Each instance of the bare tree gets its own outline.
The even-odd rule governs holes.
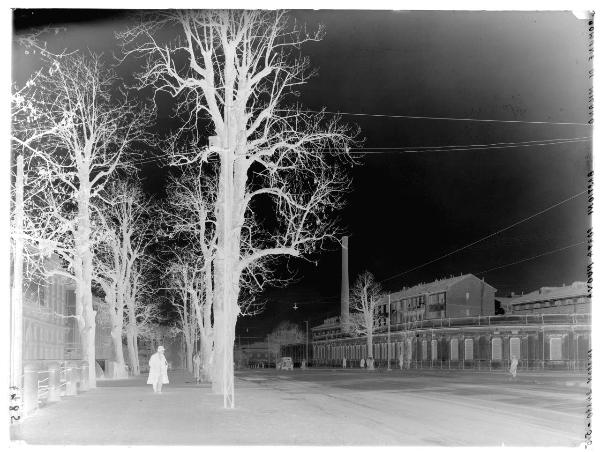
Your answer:
[[[186,352],[186,363],[189,371],[193,373],[193,355],[198,336],[205,340],[206,334],[202,319],[197,319],[198,314],[202,315],[202,311],[204,296],[202,265],[198,265],[198,261],[193,254],[178,249],[168,267],[167,274],[167,282],[170,293],[167,299],[177,314],[177,320],[174,326],[177,332],[182,334],[185,342]]]
[[[125,94],[116,92],[117,78],[114,71],[106,67],[98,55],[83,56],[75,54],[57,58],[44,59],[45,67],[19,94],[26,107],[13,117],[13,141],[25,157],[27,172],[25,190],[31,192],[25,210],[29,225],[29,240],[45,253],[56,252],[66,263],[66,270],[57,272],[74,280],[76,287],[76,314],[81,340],[82,358],[90,363],[90,386],[95,388],[95,314],[92,302],[93,256],[93,236],[97,226],[92,220],[92,214],[102,196],[105,185],[118,168],[127,169],[123,154],[131,150],[132,143],[145,139],[145,127],[151,116],[151,111],[130,103]]]
[[[145,254],[141,259],[137,259],[132,268],[131,282],[128,293],[126,291],[125,328],[130,369],[133,375],[140,375],[140,369],[138,341],[152,335],[152,329],[165,320],[162,315],[160,307],[161,301],[156,298],[156,289],[151,282],[156,279],[151,273],[156,262]]]
[[[379,318],[376,312],[377,303],[383,295],[381,286],[370,272],[366,271],[358,276],[351,290],[350,297],[350,308],[351,312],[350,321],[350,331],[356,335],[364,335],[367,339],[367,345],[368,367],[373,370],[373,332]]]
[[[109,185],[105,197],[111,203],[103,208],[97,209],[97,220],[102,226],[99,232],[99,238],[95,253],[94,278],[102,288],[110,317],[111,333],[115,354],[115,378],[127,377],[122,344],[126,331],[124,327],[124,314],[128,302],[136,297],[138,282],[135,271],[137,262],[146,258],[147,249],[153,237],[151,229],[152,222],[149,215],[150,201],[144,196],[139,182],[117,180]]]
[[[168,196],[166,206],[163,210],[163,235],[185,243],[185,251],[178,249],[174,252],[168,251],[174,257],[170,268],[177,277],[176,290],[182,294],[186,292],[192,304],[197,322],[200,339],[201,379],[206,380],[212,378],[213,348],[214,335],[213,330],[214,261],[216,250],[215,220],[214,204],[216,193],[213,179],[202,175],[202,165],[198,168],[186,168],[179,177],[172,177],[167,188]]]
[[[146,16],[135,26],[118,35],[124,42],[124,54],[146,58],[147,64],[138,77],[142,86],[149,86],[176,99],[178,114],[184,121],[169,151],[172,165],[212,164],[216,180],[215,224],[216,252],[214,263],[215,376],[213,391],[224,394],[224,407],[233,408],[233,352],[235,324],[241,312],[240,301],[249,300],[244,294],[246,282],[264,286],[276,274],[268,270],[278,257],[308,257],[340,233],[333,214],[342,204],[342,196],[350,182],[332,158],[346,154],[354,134],[336,118],[326,121],[324,112],[315,115],[304,112],[288,100],[298,86],[304,84],[309,76],[307,58],[294,58],[292,52],[305,42],[322,39],[322,29],[311,36],[288,24],[283,11],[167,11]],[[255,208],[259,199],[269,203],[273,221],[263,222],[264,210]],[[199,122],[203,117],[215,138],[206,145]],[[174,31],[178,34],[170,43],[158,42],[158,38]]]

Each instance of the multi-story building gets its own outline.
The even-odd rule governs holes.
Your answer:
[[[40,363],[46,361],[72,359],[68,342],[71,335],[71,323],[69,317],[68,299],[72,299],[74,305],[74,287],[70,280],[62,276],[53,275],[46,277],[28,278],[24,284],[23,293],[23,335],[22,354],[24,364],[33,362]],[[48,268],[58,265],[58,259],[55,257],[48,260],[46,264]]]
[[[59,257],[53,256],[45,261],[45,270],[46,276],[28,277],[24,283],[23,304],[23,364],[34,363],[42,367],[51,362],[82,359],[81,347],[77,321],[75,317],[75,287],[72,280],[63,276],[51,273],[51,269],[60,265]],[[103,364],[108,360],[112,359],[112,344],[110,340],[110,328],[105,321],[105,317],[99,316],[97,320],[96,333],[96,359]],[[99,298],[94,297],[94,303],[96,310],[103,305]]]
[[[542,287],[538,290],[522,295],[515,295],[513,294],[509,297],[497,297],[505,311],[506,314],[563,314],[578,313],[589,314],[591,310],[591,297],[586,282],[573,282],[571,285],[559,287]]]
[[[418,285],[395,292],[380,300],[377,312],[380,325],[386,324],[388,318],[392,325],[432,319],[452,317],[486,316],[494,314],[494,296],[496,289],[478,278],[471,274],[462,275]],[[391,309],[391,316],[388,315],[388,304]]]

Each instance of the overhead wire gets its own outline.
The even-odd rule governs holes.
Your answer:
[[[364,147],[360,148],[356,147],[344,148],[335,147],[321,150],[320,152],[329,153],[344,151],[365,156],[373,154],[396,154],[413,153],[436,152],[466,151],[481,150],[503,149],[521,147],[546,146],[591,141],[591,137],[583,136],[585,137],[562,138],[539,140],[534,140],[519,142],[505,142],[485,144],[452,145],[436,146],[409,146],[387,147]],[[143,164],[162,161],[167,163],[167,159],[164,155],[163,156],[148,157],[135,160],[135,162]],[[198,152],[191,151],[179,153],[180,156],[195,156]]]
[[[495,267],[482,271],[474,273],[476,275],[482,275],[489,272],[500,269],[515,265],[549,255],[568,249],[585,244],[587,243],[584,241],[576,243],[556,249],[543,253],[527,258],[523,259],[507,264]]]
[[[315,110],[302,110],[303,113],[324,114],[353,116],[383,118],[392,118],[405,119],[426,120],[452,121],[475,122],[489,123],[526,124],[551,125],[566,125],[593,126],[589,123],[569,122],[537,121],[511,120],[490,119],[470,118],[442,117],[429,116],[407,115],[380,114],[366,113],[321,111]],[[294,110],[281,110],[284,111],[296,111]]]
[[[510,225],[492,233],[461,247],[436,258],[397,274],[382,280],[381,283],[404,275],[450,256],[473,246],[510,229],[534,218],[574,199],[588,192],[585,190],[560,201],[548,207]]]

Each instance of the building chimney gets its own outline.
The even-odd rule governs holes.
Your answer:
[[[342,239],[342,270],[341,293],[341,323],[342,331],[347,332],[349,328],[349,286],[348,263],[348,236],[344,236]]]

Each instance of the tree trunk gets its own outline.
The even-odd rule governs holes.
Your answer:
[[[368,356],[367,363],[368,364],[367,368],[372,370],[374,369],[373,350],[373,336],[372,331],[367,331],[367,358]]]
[[[138,336],[136,331],[134,331],[133,334],[132,340],[133,344],[134,354],[132,361],[133,365],[133,375],[138,376],[140,375],[140,366],[139,355],[138,340]]]
[[[125,362],[123,353],[122,334],[122,325],[113,325],[111,329],[111,336],[115,355],[115,361],[113,373],[110,377],[114,379],[124,378],[128,378],[128,373],[125,367]]]
[[[215,351],[213,391],[224,395],[224,408],[234,408],[234,361],[235,325],[240,311],[238,303],[240,274],[243,269],[239,268],[240,262],[241,227],[244,223],[246,185],[248,174],[248,163],[246,158],[236,158],[238,149],[245,149],[245,113],[234,101],[234,92],[236,76],[235,63],[235,52],[229,47],[224,49],[225,57],[224,69],[225,87],[225,103],[224,117],[225,129],[219,134],[220,144],[220,165],[216,211],[217,260],[215,267],[214,337]]]
[[[77,201],[78,213],[77,217],[78,221],[77,228],[74,233],[75,244],[74,263],[76,277],[77,307],[78,320],[82,351],[82,359],[88,363],[89,375],[89,388],[96,388],[95,353],[95,321],[96,313],[93,309],[92,284],[93,274],[93,257],[91,249],[91,229],[89,199],[91,190],[89,172],[85,169],[80,169],[79,174],[80,187]]]
[[[137,349],[137,338],[135,334],[134,327],[129,323],[126,330],[127,344],[129,359],[130,370],[132,375],[136,376],[140,375],[139,357]]]
[[[213,366],[214,358],[213,353],[212,334],[204,333],[203,335],[201,332],[200,353],[200,365],[201,369],[200,376],[201,381],[213,381]]]
[[[92,273],[91,253],[89,251],[84,254],[84,258],[82,264],[82,279],[78,282],[80,287],[81,307],[81,315],[78,319],[79,323],[82,353],[82,359],[88,363],[89,375],[89,388],[96,388],[95,349],[95,333],[96,325],[95,323],[96,313],[93,308],[93,301],[91,289]]]
[[[189,372],[193,374],[194,369],[193,368],[193,343],[191,339],[191,335],[187,335],[185,338],[186,354],[186,367]]]

